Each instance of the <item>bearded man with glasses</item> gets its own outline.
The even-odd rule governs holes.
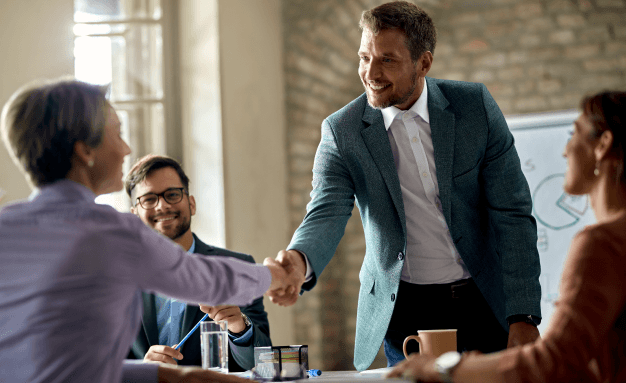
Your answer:
[[[235,306],[200,306],[188,305],[168,297],[143,292],[143,312],[142,327],[130,352],[129,358],[183,365],[201,365],[200,336],[196,334],[188,339],[179,350],[173,349],[193,326],[207,313],[212,320],[227,320],[229,333],[229,372],[244,371],[254,368],[254,346],[271,346],[268,317],[264,309],[262,297],[257,299],[250,305],[241,307]],[[254,259],[249,255],[234,252],[204,244],[191,230],[191,216],[195,215],[196,205],[194,197],[188,192],[189,180],[179,163],[170,157],[149,155],[138,160],[127,176],[125,182],[125,189],[131,200],[131,212],[135,214],[148,226],[173,240],[190,253],[212,256],[227,256],[254,263]]]

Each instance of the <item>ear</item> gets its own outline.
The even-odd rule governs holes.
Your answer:
[[[594,150],[595,158],[596,156],[596,161],[600,161],[604,159],[611,154],[611,149],[613,145],[614,136],[610,130],[605,130],[601,135],[598,140],[598,142]]]
[[[131,207],[130,210],[131,213],[137,215],[138,215],[138,213],[136,207]]]
[[[196,205],[194,196],[190,195],[189,196],[189,201],[191,216],[194,216],[196,211]]]
[[[74,145],[74,155],[77,160],[82,164],[86,166],[94,160],[94,156],[93,148],[90,147],[82,141],[77,141]]]
[[[419,72],[420,77],[425,77],[431,68],[432,66],[433,60],[433,56],[431,52],[426,50],[418,60],[417,64],[416,65]]]

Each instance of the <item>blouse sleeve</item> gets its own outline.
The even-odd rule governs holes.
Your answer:
[[[561,279],[560,295],[550,322],[542,338],[531,344],[505,351],[502,356],[500,366],[506,382],[598,381],[600,377],[596,365],[598,357],[606,352],[608,336],[624,305],[625,295],[620,287],[626,275],[624,260],[619,251],[619,244],[600,228],[582,230],[572,241]]]
[[[229,257],[205,257],[188,253],[174,242],[144,225],[137,217],[114,237],[120,242],[117,247],[122,252],[113,256],[114,268],[109,270],[116,273],[120,282],[137,284],[144,291],[155,292],[184,301],[210,305],[227,304],[242,306],[252,303],[254,299],[261,297],[269,287],[271,282],[271,274],[268,268],[262,265],[243,261]]]

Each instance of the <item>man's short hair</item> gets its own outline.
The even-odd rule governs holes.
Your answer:
[[[172,158],[167,156],[156,155],[150,154],[138,159],[125,178],[125,189],[128,195],[131,199],[132,206],[135,206],[135,201],[133,201],[132,193],[135,187],[142,182],[153,172],[159,169],[170,167],[174,169],[177,173],[186,192],[189,192],[189,179],[183,170],[179,162]]]
[[[72,166],[75,142],[81,141],[94,148],[100,145],[106,124],[107,86],[88,84],[68,77],[55,80],[45,81],[40,80],[26,85],[17,90],[5,105],[2,111],[0,126],[3,140],[14,161],[26,175],[28,182],[37,187],[52,183],[67,176]]]
[[[431,18],[423,9],[416,5],[405,1],[393,1],[379,6],[363,12],[360,20],[359,25],[363,30],[367,29],[376,35],[382,30],[393,29],[401,30],[406,36],[406,44],[411,56],[412,61],[416,62],[426,51],[430,51],[434,55],[437,37],[436,29]]]

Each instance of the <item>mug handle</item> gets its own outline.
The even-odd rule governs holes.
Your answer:
[[[420,347],[420,354],[421,352],[422,346],[420,337],[416,335],[412,335],[407,337],[406,337],[403,343],[403,351],[405,358],[408,358],[408,356],[406,348],[408,341],[413,339],[417,341]]]

